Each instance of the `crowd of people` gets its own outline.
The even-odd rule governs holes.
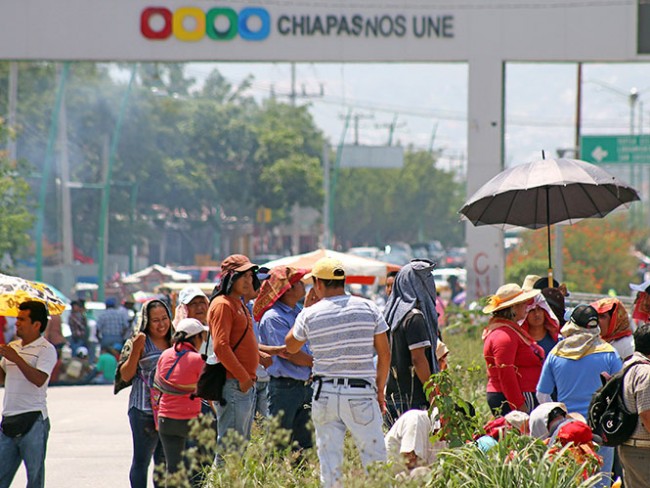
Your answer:
[[[528,276],[521,287],[514,283],[502,285],[491,298],[483,311],[491,316],[484,334],[484,355],[488,373],[487,398],[491,410],[498,418],[516,410],[531,415],[531,433],[555,440],[550,415],[557,406],[581,420],[584,425],[572,426],[567,430],[588,429],[585,422],[592,397],[603,384],[601,374],[610,377],[622,369],[625,361],[641,360],[624,383],[626,408],[640,415],[638,427],[632,437],[617,451],[612,447],[602,445],[596,450],[602,476],[598,486],[610,486],[613,480],[620,478],[630,487],[644,487],[649,473],[647,463],[639,463],[637,458],[650,459],[649,443],[644,443],[650,434],[650,423],[645,420],[644,414],[650,418],[645,379],[650,373],[646,345],[650,326],[646,325],[649,300],[650,282],[631,286],[637,293],[632,317],[641,323],[637,330],[622,302],[616,298],[605,297],[590,304],[583,304],[565,311],[566,288],[537,276]],[[532,429],[533,423],[546,424],[546,429]],[[632,456],[629,447],[637,447]]]
[[[428,383],[433,374],[446,369],[449,351],[442,339],[432,262],[414,259],[391,278],[383,311],[372,301],[345,293],[346,271],[338,260],[323,257],[309,271],[285,266],[262,270],[244,255],[236,254],[223,259],[221,280],[210,296],[192,285],[180,290],[174,310],[164,298],[146,301],[135,322],[113,302],[98,319],[98,337],[101,347],[97,370],[113,369],[109,377],[116,393],[130,386],[127,412],[132,434],[133,453],[129,476],[131,487],[146,487],[151,461],[163,467],[168,477],[183,471],[193,486],[201,486],[209,466],[223,464],[222,451],[234,440],[246,444],[255,418],[274,418],[290,433],[286,444],[269,447],[292,450],[294,463],[301,464],[305,450],[316,448],[323,487],[341,486],[344,436],[348,430],[357,446],[363,466],[390,460],[404,468],[407,476],[417,476],[445,445],[443,438],[434,444],[429,439],[447,421],[435,405],[439,391]],[[486,453],[509,431],[545,440],[552,452],[568,444],[577,462],[594,459],[602,475],[599,486],[608,486],[620,475],[629,488],[645,486],[650,466],[650,328],[650,282],[632,286],[638,293],[631,321],[621,301],[610,297],[565,310],[566,287],[537,276],[527,276],[522,285],[511,283],[499,287],[482,310],[490,319],[483,333],[487,377],[486,402],[494,417],[471,443]],[[0,382],[6,386],[0,441],[0,487],[8,487],[22,459],[26,466],[29,486],[43,486],[45,451],[49,429],[45,391],[59,360],[56,347],[43,336],[49,321],[44,304],[33,301],[21,304],[16,326],[17,341],[0,346]],[[626,408],[639,413],[639,422],[631,438],[617,449],[600,445],[585,421],[591,397],[601,385],[601,373],[612,375],[621,370],[625,361],[635,361],[624,383]],[[190,446],[206,452],[190,435],[190,422],[202,414],[211,418],[218,445],[207,467],[191,463],[183,454]],[[88,348],[83,303],[74,302],[70,321],[74,356]],[[205,383],[219,391],[204,394]],[[214,380],[215,371],[222,371],[222,382]],[[164,476],[155,480],[156,486],[164,486]]]

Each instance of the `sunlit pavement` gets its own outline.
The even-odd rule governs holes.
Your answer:
[[[99,386],[50,387],[48,391],[48,407],[51,425],[46,462],[46,476],[45,487],[50,488],[95,488],[104,487],[117,488],[129,486],[128,474],[131,458],[131,437],[127,414],[129,390],[125,390],[113,396],[112,385]],[[10,488],[20,488],[26,485],[25,467],[21,466]],[[4,395],[4,389],[0,388],[0,401]],[[153,487],[150,475],[149,482]]]

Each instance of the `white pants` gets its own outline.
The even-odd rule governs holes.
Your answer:
[[[319,398],[312,401],[312,418],[315,426],[317,450],[320,463],[320,477],[322,485],[327,488],[341,486],[344,439],[346,428],[350,430],[360,455],[364,468],[374,461],[386,462],[386,452],[382,428],[382,418],[374,388],[370,386],[361,388],[323,383],[320,392]],[[319,389],[315,386],[315,393]]]

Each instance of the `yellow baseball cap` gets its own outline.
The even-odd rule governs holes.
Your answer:
[[[325,257],[318,260],[313,266],[310,274],[305,276],[306,278],[313,277],[324,280],[345,280],[345,271],[342,262],[336,259]]]

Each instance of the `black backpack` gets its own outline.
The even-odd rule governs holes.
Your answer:
[[[595,392],[589,405],[587,422],[594,433],[601,437],[605,446],[617,446],[628,440],[636,428],[638,421],[638,414],[630,411],[625,407],[623,395],[623,380],[628,370],[633,366],[639,364],[650,364],[644,361],[636,361],[627,365],[620,371],[608,378],[601,372],[602,387]]]

